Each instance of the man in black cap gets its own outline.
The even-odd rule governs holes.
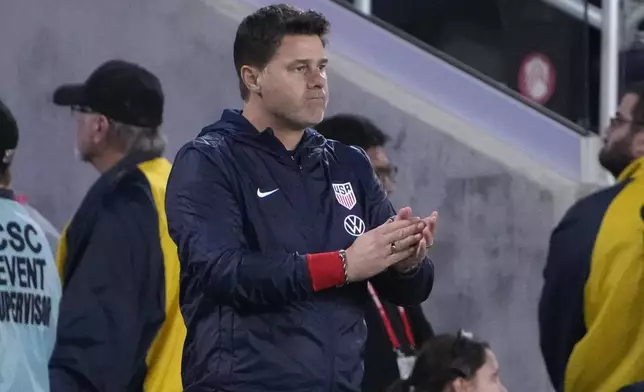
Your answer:
[[[48,365],[56,337],[56,330],[61,291],[54,255],[58,234],[54,227],[32,208],[16,201],[11,186],[10,168],[18,140],[18,128],[15,120],[7,107],[0,101],[0,299],[0,359],[0,391],[49,391]]]
[[[77,149],[82,160],[94,166],[102,175],[91,188],[63,234],[57,256],[63,287],[57,342],[50,364],[51,387],[53,392],[92,391],[181,391],[180,364],[185,328],[178,306],[179,288],[179,264],[176,248],[167,231],[164,206],[165,188],[171,165],[162,155],[166,143],[159,130],[162,121],[164,97],[159,80],[151,73],[138,65],[113,59],[93,72],[84,84],[59,86],[52,99],[58,105],[71,107],[77,122]]]

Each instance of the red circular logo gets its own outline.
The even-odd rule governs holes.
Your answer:
[[[556,72],[553,65],[546,55],[538,53],[531,53],[524,58],[519,68],[518,83],[519,92],[524,96],[540,104],[545,104],[552,96],[555,90],[556,78]]]

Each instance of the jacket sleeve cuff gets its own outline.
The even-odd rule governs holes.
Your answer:
[[[342,259],[339,252],[328,252],[328,253],[306,254],[307,262],[313,288],[316,292],[336,286],[345,283],[345,274]]]
[[[419,263],[408,271],[399,271],[392,267],[388,268],[387,271],[394,279],[399,280],[409,280],[413,279],[420,273],[423,268],[426,268],[425,264],[432,264],[431,260],[427,257]]]

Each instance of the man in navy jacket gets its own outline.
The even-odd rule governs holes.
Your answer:
[[[327,102],[325,39],[330,24],[320,13],[280,5],[264,7],[246,18],[239,27],[234,46],[234,59],[244,103],[243,112],[226,110],[220,121],[206,128],[178,152],[169,181],[166,198],[167,216],[170,234],[178,247],[181,263],[181,307],[188,330],[183,356],[183,381],[185,392],[208,391],[359,391],[362,374],[362,353],[366,335],[364,309],[368,299],[367,280],[388,300],[399,305],[416,305],[428,298],[433,282],[433,266],[425,256],[432,243],[437,216],[413,218],[409,207],[394,211],[362,150],[328,140],[309,128],[322,120]]]

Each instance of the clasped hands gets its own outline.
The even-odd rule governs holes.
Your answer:
[[[362,235],[346,250],[347,274],[350,281],[359,281],[371,278],[390,267],[401,273],[411,270],[423,260],[427,253],[428,248],[432,246],[437,225],[438,215],[436,211],[426,218],[413,217],[411,208],[405,207],[400,209],[397,215],[378,227]]]

